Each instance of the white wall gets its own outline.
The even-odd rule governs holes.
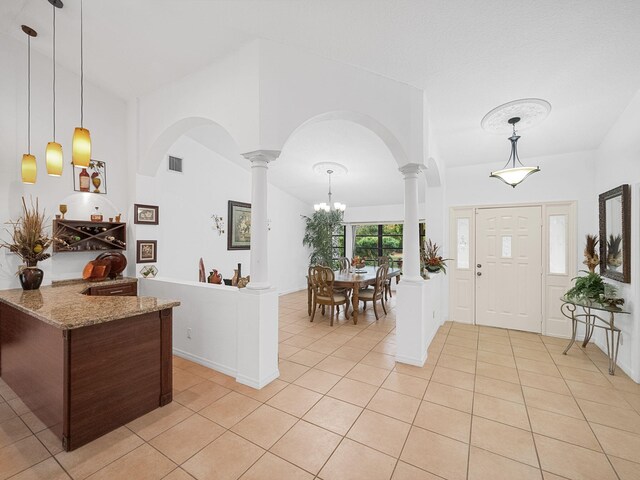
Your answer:
[[[625,316],[619,315],[616,320],[616,325],[622,329],[622,344],[619,351],[618,363],[636,382],[640,382],[640,314],[638,310],[640,304],[640,136],[637,129],[640,124],[640,90],[614,125],[596,153],[595,173],[596,181],[593,195],[596,200],[599,194],[623,184],[632,184],[631,229],[631,284],[625,284],[607,278],[606,281],[618,286],[618,294],[626,300],[625,309],[629,309],[634,314]],[[595,340],[606,352],[606,344],[603,336],[599,331]]]
[[[92,158],[107,162],[108,195],[73,192],[73,169],[71,165],[71,141],[74,127],[79,126],[80,110],[80,82],[78,76],[59,66],[57,72],[56,140],[63,146],[65,163],[62,178],[49,177],[46,173],[44,154],[47,142],[52,141],[52,60],[32,50],[31,127],[31,149],[38,162],[38,176],[36,185],[22,185],[20,175],[20,160],[27,147],[27,46],[8,36],[0,33],[0,63],[2,70],[0,77],[0,174],[0,224],[21,215],[21,196],[37,198],[49,217],[53,218],[58,211],[58,204],[65,203],[69,205],[68,219],[88,219],[93,206],[98,206],[107,217],[126,211],[127,193],[126,169],[127,159],[125,147],[126,129],[126,106],[123,100],[85,81],[85,127],[91,131],[92,143]],[[61,253],[38,265],[45,271],[45,284],[54,279],[79,277],[85,264],[97,255],[93,253]],[[20,287],[15,273],[20,262],[16,256],[0,248],[0,289]],[[8,240],[8,234],[2,229],[1,237]]]
[[[251,178],[250,171],[230,161],[186,136],[182,136],[166,153],[183,159],[184,174],[168,171],[165,157],[155,177],[138,175],[137,202],[158,205],[160,222],[158,226],[136,225],[137,239],[158,240],[158,259],[157,266],[162,277],[190,281],[198,281],[198,261],[202,257],[208,274],[214,267],[226,278],[231,278],[238,263],[242,263],[242,276],[249,275],[250,250],[227,250],[227,238],[228,224],[227,209],[229,200],[250,203]],[[302,244],[304,225],[301,215],[306,214],[311,210],[308,206],[269,184],[268,211],[272,226],[269,235],[269,268],[270,280],[281,293],[304,289],[307,260]],[[219,235],[211,218],[213,213],[223,217],[225,224],[225,234]]]

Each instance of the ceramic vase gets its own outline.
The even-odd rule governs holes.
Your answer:
[[[19,273],[19,277],[23,290],[35,290],[39,289],[44,277],[44,272],[40,269],[34,266],[29,266],[22,269]]]

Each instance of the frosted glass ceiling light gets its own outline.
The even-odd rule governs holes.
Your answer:
[[[37,32],[31,28],[23,24],[21,27],[24,33],[28,35],[28,153],[23,155],[21,163],[21,170],[22,182],[26,184],[35,184],[37,176],[37,165],[35,156],[30,153],[30,127],[31,99],[30,95],[31,79],[31,69],[30,46],[31,37],[37,37]]]
[[[56,67],[56,24],[55,17],[57,8],[62,8],[63,4],[61,0],[49,0],[53,8],[53,82],[52,86],[53,94],[53,141],[47,144],[45,156],[47,172],[50,176],[61,176],[63,168],[63,155],[62,146],[56,142]]]
[[[83,1],[81,0],[81,5],[80,14],[81,18],[80,35],[80,44],[81,76],[81,126],[75,128],[72,141],[72,161],[75,167],[85,168],[89,167],[91,156],[91,143],[90,132],[83,127],[83,86],[84,82],[83,69]]]
[[[520,117],[512,117],[507,122],[512,125],[513,131],[512,135],[509,139],[511,143],[511,151],[510,156],[504,168],[490,173],[490,177],[498,178],[507,184],[515,188],[515,186],[519,184],[530,175],[539,171],[540,171],[539,167],[527,167],[522,164],[518,156],[517,149],[517,143],[520,138],[521,137],[517,135],[515,126],[520,121]],[[519,166],[515,165],[517,160]]]
[[[314,209],[316,212],[321,211],[330,212],[331,210],[343,212],[346,210],[346,205],[339,202],[332,203],[331,179],[331,175],[335,172],[331,169],[327,169],[326,172],[329,177],[329,182],[328,203],[322,202],[314,205]],[[346,172],[346,169],[343,170]]]

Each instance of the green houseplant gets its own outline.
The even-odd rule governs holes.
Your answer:
[[[314,212],[311,216],[303,216],[306,222],[303,240],[303,245],[311,248],[310,259],[310,264],[318,264],[328,266],[334,268],[333,261],[333,233],[343,224],[343,212],[332,210],[328,212],[322,210]]]
[[[567,291],[565,295],[568,299],[577,300],[600,301],[601,295],[605,295],[605,284],[601,276],[594,272],[581,271],[587,275],[574,278],[575,283],[573,287]]]

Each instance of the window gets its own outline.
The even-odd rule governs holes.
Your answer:
[[[456,260],[458,269],[468,269],[470,266],[469,235],[469,228],[470,222],[469,218],[457,218],[457,258]]]
[[[567,215],[551,215],[549,218],[549,273],[554,274],[567,274]]]
[[[346,251],[345,247],[346,243],[346,225],[340,225],[335,230],[332,235],[332,255],[334,263],[338,261],[340,257],[346,257]]]

